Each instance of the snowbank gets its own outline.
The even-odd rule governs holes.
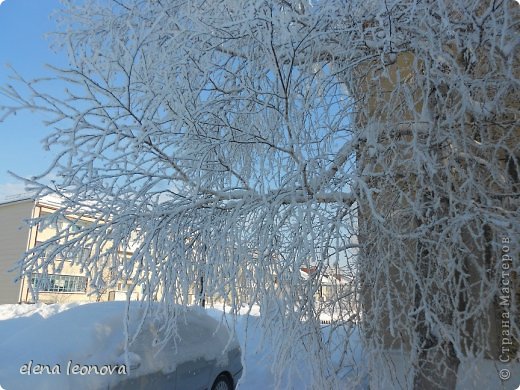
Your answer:
[[[106,383],[107,372],[96,375],[84,375],[89,371],[115,368],[123,347],[123,330],[124,306],[121,302],[111,302],[80,305],[63,305],[35,306],[31,309],[20,305],[18,309],[14,309],[14,318],[0,322],[0,333],[2,337],[0,344],[0,385],[9,390],[35,388],[40,389],[73,388],[79,386],[83,388],[96,388]],[[9,308],[2,308],[4,319]]]
[[[165,349],[157,355],[146,351],[146,344],[152,344],[156,333],[152,322],[145,326],[141,342],[130,348],[129,360],[124,359],[124,334],[125,302],[103,302],[105,303],[36,305],[0,305],[0,386],[7,390],[20,389],[63,389],[72,388],[85,389],[105,387],[107,383],[117,383],[120,365],[138,366],[141,373],[161,370],[165,372],[172,370],[180,363],[179,356],[185,361],[202,352],[208,354],[220,352],[207,350],[208,343],[200,343],[197,334],[189,334],[189,329],[178,328],[180,333],[187,333],[195,347],[190,350],[176,351]],[[240,310],[235,323],[223,308],[210,308],[203,310],[217,321],[227,325],[233,336],[237,337],[242,349],[245,353],[243,357],[244,371],[238,388],[250,390],[274,388],[275,381],[271,372],[274,363],[272,354],[273,346],[270,339],[262,337],[260,312],[258,306]],[[308,363],[303,357],[291,362],[291,369],[283,379],[283,386],[302,389],[308,388]],[[214,334],[223,341],[229,341],[228,331]],[[338,335],[331,335],[336,338],[339,349],[344,346],[344,339]],[[330,327],[323,327],[323,336],[330,337]],[[191,308],[190,313],[192,320],[200,308]],[[131,310],[131,318],[139,315],[138,310]],[[208,318],[201,315],[200,321],[207,322]],[[128,333],[135,331],[135,325]]]
[[[131,373],[129,367],[140,365],[137,370],[140,375],[157,371],[170,372],[174,370],[176,365],[203,355],[210,359],[218,358],[222,353],[222,346],[228,344],[229,338],[228,333],[223,326],[214,332],[218,323],[200,312],[200,308],[188,308],[185,313],[192,328],[181,318],[176,331],[180,338],[189,342],[175,345],[179,348],[166,348],[154,350],[150,347],[160,341],[159,326],[152,321],[145,322],[140,335],[128,349],[131,353],[127,359],[125,352],[125,334],[124,330],[125,302],[105,302],[80,305],[5,305],[0,307],[0,334],[3,338],[0,342],[0,385],[7,389],[19,389],[36,388],[40,389],[93,388],[105,387],[118,381],[121,374]],[[137,304],[133,304],[129,313],[130,318],[138,319],[142,313]],[[131,335],[136,331],[136,321],[131,321],[132,326],[127,333]]]

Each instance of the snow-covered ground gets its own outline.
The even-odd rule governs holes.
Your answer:
[[[96,365],[100,366],[108,363],[121,362],[121,342],[123,335],[124,302],[107,302],[80,305],[70,304],[0,305],[0,389],[14,390],[21,389],[82,389],[99,388],[101,383],[106,383],[106,378],[99,375],[66,375],[68,364]],[[244,372],[238,387],[245,390],[276,389],[272,368],[275,363],[273,340],[263,336],[259,306],[242,308],[233,327],[243,351]],[[458,390],[467,390],[476,388],[503,389],[511,390],[520,388],[520,364],[497,365],[496,361],[481,361],[465,361],[461,364]],[[393,375],[402,378],[392,385],[384,374],[388,363],[381,362],[372,379],[371,387],[375,389],[385,389],[399,388],[395,383],[406,383],[411,387],[406,359],[401,354],[390,358]],[[288,362],[287,374],[277,388],[303,390],[308,388],[310,371],[304,355]],[[344,379],[345,389],[366,389],[366,382],[354,387],[347,377],[349,370],[363,370],[360,343],[355,332],[348,345],[354,350],[346,356],[354,360],[342,363],[345,369],[338,375]],[[32,365],[45,364],[54,367],[59,364],[61,368],[61,374],[21,374],[20,369],[32,361]],[[205,309],[209,315],[218,320],[231,321],[231,317],[220,307]],[[333,343],[338,346],[338,352],[344,351],[346,338],[338,332],[333,335]],[[508,381],[500,381],[499,374],[506,369],[511,375]],[[322,337],[329,337],[331,327],[325,325],[322,329]],[[349,377],[365,378],[364,372],[357,372]],[[332,361],[337,363],[341,356],[336,353]]]
[[[107,380],[99,375],[66,375],[71,364],[94,365],[104,365],[121,360],[120,349],[123,334],[124,302],[110,302],[108,303],[92,303],[84,305],[70,304],[0,305],[0,386],[8,390],[18,389],[95,388]],[[274,378],[271,370],[273,362],[271,341],[263,337],[260,325],[260,313],[257,305],[251,308],[244,308],[239,314],[234,328],[243,351],[244,372],[239,385],[239,389],[269,389],[275,386]],[[305,361],[297,359],[291,363],[290,375],[283,379],[284,387],[305,389],[307,383]],[[33,369],[36,364],[47,364],[52,369],[59,365],[61,374],[21,374],[20,369],[31,362]],[[226,316],[222,308],[209,308],[205,311],[211,316],[219,320]],[[328,329],[324,326],[322,334],[327,335]]]

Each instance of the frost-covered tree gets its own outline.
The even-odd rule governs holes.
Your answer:
[[[367,372],[375,379],[385,351],[396,348],[411,358],[409,386],[416,388],[455,388],[460,362],[483,357],[499,358],[500,328],[507,311],[512,360],[519,336],[518,289],[520,217],[519,28],[519,8],[515,1],[274,1],[87,0],[67,3],[57,17],[63,25],[55,38],[69,52],[70,68],[55,70],[57,81],[68,83],[67,98],[51,96],[36,81],[26,82],[26,92],[7,87],[2,90],[18,103],[4,108],[7,115],[22,108],[47,112],[55,132],[44,141],[58,156],[48,171],[59,177],[56,189],[40,184],[47,173],[30,181],[42,193],[59,192],[66,201],[60,214],[87,214],[96,220],[78,231],[62,230],[58,251],[75,254],[88,245],[91,256],[77,257],[97,288],[127,278],[144,287],[145,299],[185,303],[196,285],[201,297],[221,296],[234,310],[242,304],[261,303],[266,331],[276,346],[275,366],[280,381],[289,361],[302,355],[310,359],[311,388],[344,388],[332,339],[321,337],[319,315],[325,308],[335,314],[334,326],[349,334],[357,323],[363,334]],[[324,308],[314,300],[323,274],[340,271],[353,277],[350,285],[339,288]],[[28,274],[49,266],[39,260],[46,243],[27,254],[22,269]],[[305,281],[300,276],[301,266],[317,270]],[[118,254],[127,248],[134,254],[128,260]],[[508,290],[504,288],[504,271],[510,271]],[[350,345],[344,344],[339,351],[347,357]],[[500,296],[508,296],[508,306],[500,305]],[[350,375],[352,387],[360,379]]]

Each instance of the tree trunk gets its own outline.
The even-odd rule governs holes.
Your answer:
[[[419,355],[418,367],[415,372],[414,379],[413,388],[417,390],[455,390],[457,382],[457,373],[460,361],[456,356],[450,342],[443,345],[435,345],[431,347],[424,346]]]
[[[420,240],[417,243],[417,260],[416,271],[421,279],[421,284],[417,283],[415,287],[414,307],[417,314],[415,332],[418,340],[415,344],[418,360],[415,367],[413,388],[419,390],[455,390],[457,382],[457,373],[460,362],[450,341],[440,339],[439,332],[432,329],[432,314],[441,324],[453,327],[457,311],[465,311],[466,301],[460,297],[457,303],[449,298],[457,296],[456,288],[460,285],[462,274],[456,270],[451,276],[443,263],[443,254],[436,245],[442,234],[447,228],[443,223],[436,227],[427,229],[426,237],[432,241],[427,243]],[[432,220],[440,221],[449,217],[449,201],[447,197],[431,191],[422,195],[422,205],[435,205],[435,197],[440,198],[439,205],[435,210],[430,207],[425,207],[422,217],[417,221],[417,225],[432,226]],[[455,258],[456,262],[463,265],[464,261],[460,258]],[[437,181],[442,180],[438,178],[432,182],[432,186]],[[426,309],[430,311],[428,319],[426,315]]]

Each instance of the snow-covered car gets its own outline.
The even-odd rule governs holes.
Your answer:
[[[132,302],[128,308],[126,302],[104,302],[78,305],[64,305],[36,306],[37,314],[18,317],[8,321],[0,321],[0,388],[49,390],[60,389],[169,389],[186,390],[197,389],[232,390],[236,385],[242,372],[241,351],[237,340],[230,336],[227,325],[209,316],[206,310],[200,307],[161,307],[157,302],[150,305]],[[177,328],[173,327],[173,336],[168,339],[164,332],[166,311],[170,317],[175,311]],[[145,311],[155,313],[143,318]]]
[[[156,323],[152,320],[146,321],[138,336],[128,349],[127,365],[131,370],[125,378],[110,388],[120,390],[172,389],[185,390],[209,389],[214,390],[230,390],[234,389],[242,373],[241,352],[239,345],[236,339],[231,338],[226,326],[207,315],[201,308],[189,308],[179,318],[175,335],[163,345],[154,345],[161,341],[157,338],[160,322]]]

